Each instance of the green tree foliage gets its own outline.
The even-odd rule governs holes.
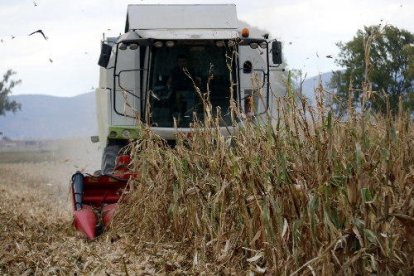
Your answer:
[[[3,75],[3,79],[0,83],[0,116],[5,114],[8,111],[16,112],[16,111],[21,109],[21,104],[20,104],[13,100],[13,101],[9,99],[10,94],[11,96],[12,90],[17,84],[21,83],[21,80],[12,80],[12,76],[17,73],[11,70],[9,70]]]
[[[386,112],[385,97],[389,97],[390,107],[393,113],[398,111],[399,98],[401,97],[405,108],[410,112],[414,112],[414,35],[408,31],[389,25],[384,27],[376,26],[364,27],[364,30],[358,30],[356,36],[350,41],[346,43],[341,42],[336,45],[340,48],[339,58],[335,62],[346,69],[334,72],[331,81],[330,86],[336,90],[336,98],[334,101],[334,106],[339,113],[343,113],[350,103],[357,107],[361,107],[361,97],[362,91],[375,91],[366,99],[365,104],[369,106],[375,111],[384,113]]]

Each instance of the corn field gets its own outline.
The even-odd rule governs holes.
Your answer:
[[[131,145],[132,158],[131,169],[139,175],[133,180],[112,225],[112,235],[126,239],[133,249],[157,246],[167,251],[160,265],[162,271],[198,273],[267,273],[276,275],[317,274],[410,274],[414,269],[414,149],[414,132],[412,119],[402,111],[397,115],[380,116],[365,109],[357,110],[349,104],[347,119],[340,118],[325,104],[326,94],[322,85],[316,90],[317,104],[312,108],[305,99],[298,99],[290,90],[286,97],[277,99],[278,115],[267,122],[259,123],[246,119],[242,127],[229,126],[231,135],[221,135],[217,118],[207,115],[205,121],[197,123],[190,135],[179,137],[176,148],[170,148],[158,137],[142,126],[143,139]],[[373,91],[364,91],[362,101],[366,100]]]

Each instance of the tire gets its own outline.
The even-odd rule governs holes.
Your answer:
[[[112,173],[115,166],[116,157],[117,157],[119,153],[122,148],[122,146],[118,144],[110,144],[105,147],[105,148],[103,152],[101,168],[101,171],[103,175]]]

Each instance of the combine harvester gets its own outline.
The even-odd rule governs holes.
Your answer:
[[[282,73],[281,43],[275,40],[269,42],[267,34],[252,38],[247,28],[240,30],[236,12],[236,5],[128,5],[125,33],[117,38],[104,38],[99,61],[100,69],[99,87],[96,91],[99,135],[91,138],[93,142],[101,142],[104,147],[101,171],[92,175],[76,172],[72,178],[72,186],[75,227],[90,239],[96,238],[108,225],[129,179],[133,176],[127,168],[130,160],[128,155],[120,154],[120,150],[132,140],[139,140],[140,134],[137,125],[138,120],[150,126],[152,131],[174,146],[177,133],[187,133],[191,131],[190,125],[195,114],[199,120],[203,118],[202,102],[194,87],[193,82],[202,89],[209,86],[209,99],[214,110],[220,109],[223,123],[222,134],[227,131],[226,125],[232,125],[231,102],[241,112],[258,121],[268,115],[277,112],[274,103],[275,91],[277,75]]]

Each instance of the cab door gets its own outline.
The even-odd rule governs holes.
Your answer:
[[[240,82],[241,106],[244,113],[248,115],[256,115],[263,114],[268,109],[268,99],[267,78],[268,68],[266,60],[267,56],[267,49],[263,49],[256,44],[258,48],[254,49],[249,45],[239,45],[239,70]]]
[[[114,75],[114,88],[111,100],[113,104],[112,117],[112,125],[129,125],[133,126],[136,125],[136,120],[140,118],[141,110],[141,86],[140,53],[140,47],[132,50],[130,46],[125,49],[118,49]]]

